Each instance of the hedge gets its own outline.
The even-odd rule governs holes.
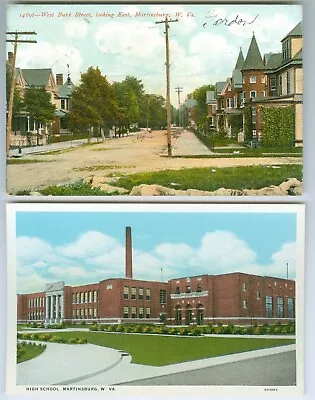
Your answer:
[[[295,134],[295,110],[294,106],[288,106],[284,107],[262,107],[263,128],[262,137],[262,142],[264,147],[280,147],[285,148],[294,146]]]

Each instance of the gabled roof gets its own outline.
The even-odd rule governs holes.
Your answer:
[[[282,63],[282,53],[270,53],[270,55],[268,58],[265,68],[268,69],[275,69],[279,67]]]
[[[242,74],[240,69],[235,69],[232,74],[232,81],[233,85],[236,89],[238,88],[242,88],[243,83],[242,82]]]
[[[226,83],[226,81],[219,81],[221,82],[216,82],[215,85],[215,98],[219,97],[218,96],[218,94],[220,94],[224,87]]]
[[[49,68],[45,69],[22,69],[22,74],[25,81],[28,86],[34,86],[38,87],[42,86],[45,87],[48,83],[49,79],[52,74],[52,70]]]
[[[288,38],[288,37],[292,36],[297,37],[299,37],[303,35],[302,28],[302,21],[301,21],[280,41],[282,42]]]
[[[264,69],[264,65],[256,40],[254,33],[251,41],[244,64],[242,70],[251,70]]]

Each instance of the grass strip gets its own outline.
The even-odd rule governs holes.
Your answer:
[[[24,164],[38,163],[47,162],[51,162],[54,160],[32,159],[14,158],[7,159],[7,165]]]
[[[46,348],[46,346],[41,345],[37,345],[26,343],[18,343],[17,348],[17,363],[25,362],[38,356],[42,353],[43,353]]]
[[[186,190],[192,188],[207,191],[213,191],[223,187],[226,188],[242,190],[245,189],[257,189],[272,185],[278,185],[289,178],[296,178],[301,180],[303,175],[302,170],[302,165],[294,164],[293,165],[255,166],[248,166],[221,168],[195,168],[176,170],[171,170],[143,173],[132,174],[120,177],[116,182],[111,183],[111,185],[125,188],[130,191],[134,186],[142,184],[156,184],[168,187],[173,187],[176,182],[176,189]]]
[[[132,357],[132,363],[137,364],[159,366],[225,355],[261,349],[294,344],[296,340],[288,339],[230,338],[196,337],[192,338],[188,337],[178,337],[158,336],[139,334],[125,334],[97,332],[75,332],[76,337],[85,338],[91,344],[108,347],[116,349],[121,349],[129,353]],[[73,332],[55,332],[54,335],[66,339],[73,336]]]

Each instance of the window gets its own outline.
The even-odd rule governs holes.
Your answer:
[[[139,307],[139,318],[144,318],[144,307]]]
[[[146,300],[151,300],[151,289],[146,289]]]
[[[262,84],[266,83],[266,77],[264,76],[262,77],[261,78],[261,83],[264,83]]]
[[[124,299],[129,299],[129,287],[128,286],[124,286]]]
[[[250,83],[256,83],[256,76],[250,76]]]
[[[165,289],[161,289],[160,292],[160,304],[166,304],[166,291]]]
[[[123,317],[125,318],[129,318],[129,307],[128,306],[124,306]]]
[[[97,302],[97,291],[94,291],[93,294],[93,302]]]
[[[73,292],[72,297],[72,304],[75,304],[75,295]]]
[[[242,92],[241,95],[240,103],[240,107],[243,107],[246,99],[246,93],[244,92]]]
[[[62,110],[66,109],[65,100],[66,99],[61,99],[61,108]]]
[[[80,318],[84,318],[84,309],[80,309]]]
[[[176,295],[177,294],[180,294],[180,288],[178,285],[175,290]]]
[[[282,45],[282,52],[283,60],[288,60],[290,57],[290,43],[288,38]]]
[[[242,78],[242,83],[245,84],[245,77]]]
[[[256,299],[260,299],[261,298],[260,293],[258,290],[256,293]]]
[[[91,319],[93,315],[93,313],[92,308],[89,308],[89,318]]]
[[[94,308],[93,313],[93,318],[97,318],[97,310],[98,309]]]
[[[148,307],[146,309],[146,318],[150,318],[151,316],[151,309],[152,308]]]
[[[290,69],[292,70],[287,71],[287,94],[293,94],[294,92],[294,70]]]
[[[86,307],[84,310],[84,315],[86,319],[88,316],[88,310]]]
[[[202,288],[200,283],[198,283],[197,286],[196,291],[198,292],[202,292]]]
[[[255,98],[256,96],[256,91],[250,91],[250,98]]]
[[[144,299],[144,288],[140,288],[142,287],[138,288],[138,298],[140,299]]]
[[[86,304],[88,301],[88,292],[85,292],[84,296],[84,300]]]
[[[133,318],[136,318],[137,316],[137,311],[136,307],[132,307],[131,315],[132,313],[131,317]]]
[[[283,297],[278,297],[277,300],[277,310],[278,318],[283,318]]]
[[[244,284],[243,282],[242,287],[242,291],[245,292],[247,287],[245,282]]]
[[[247,309],[248,308],[247,303],[247,301],[245,300],[243,300],[243,309]]]
[[[268,318],[272,318],[273,316],[273,301],[272,296],[266,296],[265,304],[266,306],[266,317]]]
[[[270,77],[270,94],[271,96],[275,96],[276,95],[277,83],[277,79],[274,75],[273,77]],[[280,87],[280,79],[279,81],[279,89]],[[281,77],[280,75],[279,80]],[[280,93],[281,95],[281,90]]]
[[[132,287],[131,290],[131,299],[134,300],[136,299],[136,293],[137,295],[136,287]]]
[[[73,309],[72,312],[72,318],[75,318],[76,312],[77,311]]]
[[[91,290],[89,293],[89,303],[92,303],[93,294]]]
[[[78,309],[76,309],[76,318],[78,319],[80,315],[80,310]]]
[[[225,108],[224,107],[224,101],[222,98],[221,103],[221,109]]]
[[[81,292],[80,295],[80,303],[84,303],[84,292]]]
[[[186,288],[186,293],[190,293],[191,292],[191,288],[190,285],[187,285]]]
[[[80,294],[78,293],[76,293],[76,303],[77,305],[80,301]]]
[[[262,97],[265,97],[266,96],[266,92],[264,91],[262,91]]]
[[[288,298],[288,318],[293,318],[295,317],[294,306],[294,299],[292,298]]]

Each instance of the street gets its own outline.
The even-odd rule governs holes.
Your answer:
[[[126,383],[121,385],[145,386],[164,385],[219,385],[254,386],[292,386],[296,384],[296,351],[289,352],[261,357],[248,360],[235,362],[218,366],[210,367],[192,371],[173,374],[159,377],[144,379]]]

